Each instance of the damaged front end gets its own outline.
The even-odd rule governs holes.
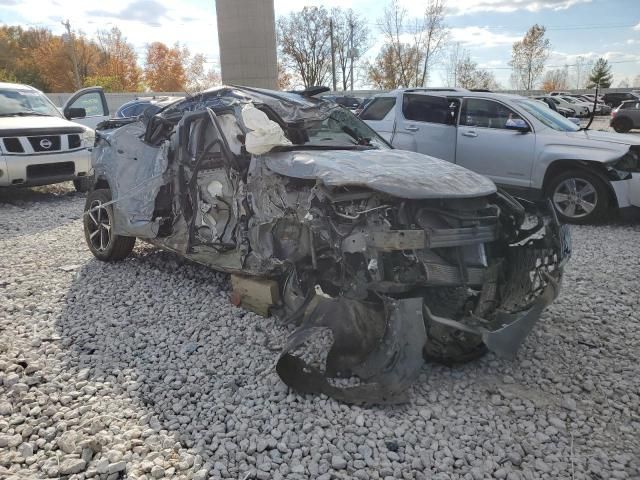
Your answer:
[[[284,283],[283,298],[288,310],[283,316],[299,326],[291,336],[277,364],[277,372],[289,386],[300,392],[323,393],[349,403],[393,403],[406,401],[406,389],[418,375],[425,358],[450,363],[470,360],[489,350],[505,357],[513,356],[547,305],[557,297],[564,265],[570,254],[570,235],[566,226],[559,225],[550,207],[517,200],[501,192],[482,198],[439,200],[409,200],[391,199],[370,191],[335,191],[323,193],[324,210],[319,206],[308,216],[316,267],[298,262]],[[314,338],[328,331],[333,340],[320,349]]]
[[[111,190],[115,234],[140,238],[218,270],[269,281],[278,295],[270,295],[266,308],[297,328],[287,341],[275,368],[285,384],[302,393],[322,393],[349,403],[394,403],[406,400],[406,390],[419,373],[425,358],[445,362],[458,362],[476,358],[487,350],[512,357],[544,309],[558,294],[564,264],[571,254],[569,229],[559,224],[550,206],[516,199],[497,190],[491,181],[456,165],[416,153],[392,150],[359,120],[333,104],[286,94],[233,87],[205,93],[110,132],[101,132],[93,155],[96,178]]]

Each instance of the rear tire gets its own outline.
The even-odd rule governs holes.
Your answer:
[[[610,204],[610,194],[606,184],[598,175],[582,169],[575,169],[562,172],[549,181],[546,191],[547,196],[551,201],[561,221],[565,223],[582,224],[598,223],[605,217],[609,210]]]
[[[617,119],[614,121],[612,126],[617,133],[626,133],[630,131],[633,125],[632,124],[631,120],[627,118],[620,118],[622,119]]]
[[[95,257],[102,261],[118,261],[127,257],[133,249],[136,238],[117,235],[113,232],[114,217],[114,213],[111,205],[102,205],[111,201],[111,194],[109,189],[99,189],[93,191],[88,194],[85,205],[85,213],[83,219],[85,238],[90,250]]]

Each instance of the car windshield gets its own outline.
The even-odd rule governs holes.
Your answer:
[[[548,127],[558,131],[563,131],[567,132],[578,131],[579,127],[572,122],[556,112],[533,100],[521,100],[515,102],[521,107],[539,121]]]
[[[322,120],[306,122],[305,129],[309,138],[304,145],[325,146],[323,147],[339,146],[341,147],[358,145],[382,149],[386,149],[390,148],[387,142],[365,123],[349,111],[343,108],[334,108],[328,117]]]
[[[0,89],[0,116],[23,115],[21,116],[35,115],[39,116],[43,115],[48,116],[61,116],[60,112],[50,100],[40,92],[31,90],[5,89]]]
[[[562,97],[563,99],[564,100],[568,102],[569,103],[571,103],[574,104],[578,102],[574,99],[570,97]]]

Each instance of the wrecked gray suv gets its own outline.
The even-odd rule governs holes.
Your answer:
[[[346,402],[398,402],[406,399],[406,388],[418,374],[425,359],[447,362],[467,361],[491,350],[501,355],[513,355],[547,305],[558,295],[563,268],[570,254],[570,236],[547,205],[518,200],[497,190],[492,181],[465,168],[414,152],[395,150],[344,107],[312,97],[308,92],[288,93],[242,87],[222,87],[190,97],[159,110],[148,109],[140,119],[109,121],[99,126],[92,160],[96,183],[86,202],[84,225],[87,244],[98,260],[111,261],[126,258],[138,238],[215,269],[276,286],[269,311],[295,326],[275,366],[283,382],[300,393],[323,393]]]

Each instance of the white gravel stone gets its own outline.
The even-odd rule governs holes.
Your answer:
[[[346,468],[347,464],[346,460],[341,456],[337,455],[335,455],[331,457],[331,465],[333,469],[340,470]]]
[[[640,242],[640,221],[573,228],[575,253],[567,268],[560,297],[548,308],[513,362],[492,355],[456,368],[425,364],[420,380],[409,390],[410,403],[402,406],[353,407],[322,397],[289,392],[272,369],[279,347],[293,328],[229,305],[228,277],[138,242],[131,258],[110,265],[93,259],[84,244],[81,221],[84,198],[65,185],[0,193],[0,329],[0,478],[81,478],[151,480],[162,470],[164,478],[207,480],[211,478],[303,479],[384,478],[469,480],[495,478],[522,480],[562,478],[640,478],[640,399],[636,383],[640,373],[636,350],[640,340]]]
[[[80,472],[84,470],[86,466],[86,462],[84,460],[75,458],[68,458],[63,460],[59,467],[60,474],[65,475],[69,475]]]

